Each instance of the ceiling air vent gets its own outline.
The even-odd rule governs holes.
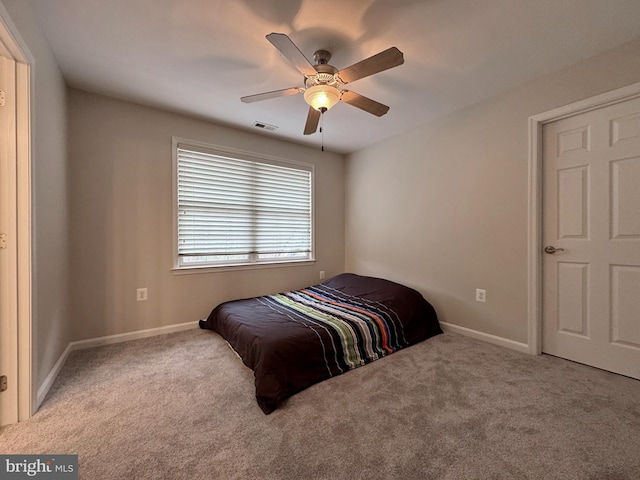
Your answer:
[[[272,125],[261,122],[256,121],[253,125],[254,127],[259,128],[264,130],[273,131],[277,130],[279,128],[276,126]]]

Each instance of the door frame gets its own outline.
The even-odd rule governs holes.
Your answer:
[[[542,171],[543,165],[542,132],[543,125],[548,123],[640,97],[640,82],[545,112],[529,117],[528,174],[528,339],[529,353],[537,355],[542,353],[542,224]]]
[[[10,180],[15,204],[10,206],[10,216],[15,218],[16,232],[15,238],[16,248],[11,251],[12,259],[16,266],[16,287],[11,299],[11,309],[16,312],[17,330],[17,338],[10,340],[16,342],[18,372],[17,385],[18,402],[17,421],[22,421],[32,416],[36,409],[33,382],[36,377],[33,369],[35,365],[34,359],[32,319],[32,241],[33,237],[32,212],[32,142],[31,119],[32,68],[34,64],[34,58],[17,30],[4,6],[0,2],[0,41],[4,46],[4,54],[12,56],[16,66],[16,117],[15,121],[16,151],[14,174]]]

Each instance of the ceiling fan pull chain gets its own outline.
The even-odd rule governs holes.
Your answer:
[[[321,114],[320,124],[321,142],[321,151],[324,152],[324,138],[323,125],[324,111],[322,111]]]

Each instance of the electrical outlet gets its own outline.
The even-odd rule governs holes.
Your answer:
[[[325,271],[321,271],[320,270],[319,275],[320,280],[324,280],[325,278]]]
[[[138,288],[137,291],[137,301],[145,301],[148,299],[148,295],[147,288]]]
[[[479,302],[485,303],[486,301],[486,290],[477,288],[476,291],[476,301]]]

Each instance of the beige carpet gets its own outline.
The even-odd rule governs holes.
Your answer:
[[[81,479],[378,479],[561,479],[634,480],[640,478],[640,382],[548,356],[532,357],[458,335],[447,333],[315,386],[295,396],[270,416],[264,415],[255,402],[252,375],[216,333],[196,330],[72,353],[40,411],[28,421],[5,428],[0,435],[0,453],[78,453]]]

